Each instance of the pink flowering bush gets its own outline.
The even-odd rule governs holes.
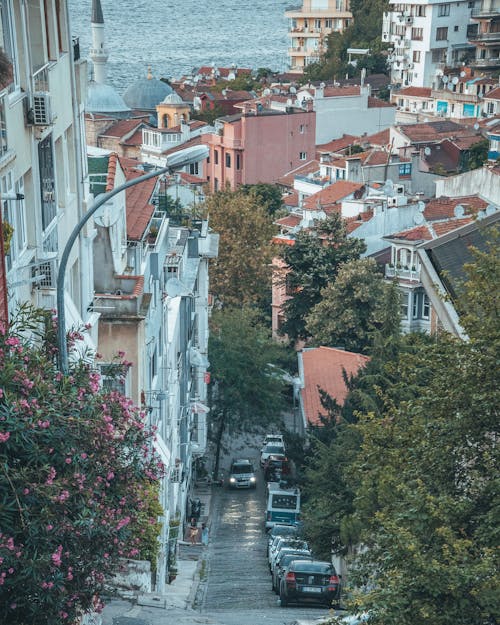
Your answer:
[[[128,399],[115,392],[102,392],[98,375],[82,362],[75,364],[67,377],[58,373],[54,360],[56,353],[53,343],[54,320],[41,311],[28,313],[25,309],[8,330],[0,324],[0,623],[12,625],[51,625],[62,623],[74,624],[83,612],[100,606],[100,596],[106,577],[115,570],[121,557],[139,557],[144,546],[142,536],[150,536],[150,526],[158,520],[147,516],[152,494],[156,493],[162,465],[151,453],[153,433],[145,427],[143,415]],[[39,334],[37,342],[24,339],[27,329]]]

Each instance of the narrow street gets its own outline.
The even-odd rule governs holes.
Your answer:
[[[220,623],[230,625],[253,625],[264,623],[279,625],[293,623],[298,619],[314,620],[328,615],[328,610],[320,607],[303,606],[281,607],[277,596],[271,589],[271,581],[266,556],[267,535],[264,530],[265,486],[255,450],[252,450],[251,458],[257,470],[259,481],[256,490],[232,490],[227,488],[215,489],[213,495],[210,543],[206,561],[205,580],[201,584],[197,602],[199,611]]]

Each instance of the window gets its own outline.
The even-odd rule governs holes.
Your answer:
[[[150,381],[151,381],[156,377],[157,373],[157,346],[155,345],[154,351],[150,358]]]
[[[419,17],[425,17],[425,11],[426,7],[423,5],[417,5],[415,8],[415,15]]]
[[[436,31],[436,41],[446,41],[448,38],[448,27],[438,27]]]
[[[299,127],[299,132],[300,134],[304,134],[305,130],[305,125],[303,124],[302,123]]]
[[[422,294],[417,293],[413,293],[412,298],[412,318],[416,320],[419,316],[419,305],[420,295]]]
[[[7,265],[10,270],[13,260],[17,259],[27,246],[26,223],[26,213],[24,200],[2,200],[2,220],[10,224],[13,229],[13,235],[10,242],[10,248]],[[10,172],[5,176],[1,178],[1,188],[2,194],[17,194],[24,195],[23,179],[21,178],[14,183],[12,173]]]
[[[456,25],[454,27],[454,32],[458,32],[459,31],[459,27],[460,26]]]
[[[411,33],[411,39],[420,41],[423,40],[423,28],[412,28]]]
[[[52,139],[50,135],[38,144],[38,152],[40,176],[41,209],[42,215],[42,229],[45,231],[55,218],[56,214],[55,180],[54,167],[54,161],[52,143]]]
[[[321,19],[315,19],[315,23],[314,21],[315,27],[317,29],[321,29]]]
[[[344,9],[344,0],[336,0],[336,10],[339,11],[343,11]]]
[[[488,102],[487,105],[487,114],[492,115],[495,113],[495,106],[493,102]]]
[[[327,18],[326,20],[325,18],[325,28],[327,29],[331,29],[333,26],[333,20],[331,18]]]
[[[468,4],[468,8],[474,8],[475,6],[475,2],[473,1],[469,1]]]
[[[402,319],[408,319],[408,295],[410,295],[406,292],[402,292],[400,298],[401,296],[401,315]]]
[[[432,62],[435,63],[445,62],[446,58],[446,49],[444,48],[440,48],[438,49],[433,49],[432,52]]]
[[[5,98],[0,98],[0,158],[4,155],[8,148],[7,139],[7,135],[5,115]]]
[[[216,166],[219,162],[219,155],[218,150],[214,150],[214,163]]]
[[[438,17],[449,16],[450,14],[450,4],[440,4],[442,5],[438,5]]]
[[[414,50],[413,53],[413,62],[415,63],[419,63],[421,58],[421,52],[418,50]]]
[[[104,391],[110,392],[114,391],[126,396],[129,392],[129,368],[127,367],[124,371],[120,371],[116,364],[100,363],[98,366],[100,371],[102,387]]]
[[[403,163],[399,165],[399,177],[407,177],[411,176],[412,168],[412,167],[411,163]]]
[[[299,155],[299,159],[302,160],[306,160],[307,158],[307,153],[305,152],[300,152]]]
[[[242,157],[238,152],[236,155],[236,169],[239,170],[241,169],[242,161]]]
[[[226,153],[225,158],[225,162],[226,168],[231,168],[231,155],[228,153]]]
[[[423,297],[422,318],[427,319],[429,319],[430,315],[430,301],[426,293],[424,293]]]
[[[15,53],[16,49],[15,32],[13,21],[13,14],[11,0],[0,0],[0,46],[5,52],[7,56],[12,62],[12,79],[8,88],[12,89],[18,82],[18,78],[17,57]]]
[[[195,163],[191,163],[189,166],[189,173],[192,175],[199,175],[199,163],[197,162]]]

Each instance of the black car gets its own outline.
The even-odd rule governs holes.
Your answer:
[[[284,550],[277,559],[274,568],[271,573],[272,577],[272,588],[278,595],[282,577],[284,571],[290,564],[294,560],[304,560],[311,561],[313,560],[313,556],[305,551],[295,550],[287,551],[289,550]]]
[[[304,602],[321,604],[327,606],[338,605],[340,600],[340,582],[335,569],[331,563],[317,560],[309,561],[292,561],[283,572],[280,587],[280,598],[281,606],[285,608],[288,604]]]

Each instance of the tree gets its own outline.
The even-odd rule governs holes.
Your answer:
[[[489,142],[487,139],[483,139],[472,145],[466,154],[462,168],[462,171],[469,171],[483,166],[483,165],[488,159]]]
[[[273,421],[279,422],[284,403],[283,393],[285,384],[279,370],[273,365],[283,359],[283,347],[272,340],[267,327],[259,322],[257,312],[248,308],[224,309],[214,313],[211,322],[209,349],[212,371],[210,388],[211,400],[211,435],[216,447],[216,460],[214,474],[218,476],[220,452],[224,433],[230,426],[232,432],[237,432]]]
[[[498,282],[500,278],[500,258],[495,239],[486,252],[475,252],[475,263],[468,267],[468,280],[460,297],[461,321],[469,337],[467,343],[444,334],[412,356],[399,362],[400,388],[418,383],[420,393],[396,403],[387,395],[382,420],[367,414],[361,416],[358,427],[362,439],[361,452],[353,466],[356,515],[363,527],[362,539],[368,548],[356,561],[354,581],[366,589],[355,596],[356,608],[371,611],[373,623],[412,625],[490,624],[496,621],[500,612],[497,576],[498,564],[496,514],[499,506],[498,447],[498,407],[500,403],[498,356],[500,345]]]
[[[269,215],[256,196],[237,192],[223,191],[210,196],[206,203],[206,209],[210,216],[210,225],[220,236],[219,255],[211,270],[211,290],[218,301],[225,306],[242,306],[247,304],[267,306],[270,299],[271,257],[271,239],[276,230]]]
[[[208,107],[206,109],[198,111],[194,111],[191,115],[191,119],[195,120],[199,120],[204,122],[210,125],[213,125],[216,119],[223,116],[225,114],[223,109],[217,102],[212,109]]]
[[[243,194],[254,196],[272,217],[283,207],[283,203],[282,194],[278,186],[276,185],[265,183],[260,183],[256,184],[249,184],[241,185],[239,189]]]
[[[309,313],[321,299],[321,291],[326,285],[334,280],[341,265],[359,257],[365,249],[364,241],[354,238],[347,238],[344,222],[339,215],[334,214],[326,219],[318,222],[314,230],[303,230],[297,235],[293,246],[283,246],[281,256],[289,270],[286,274],[287,291],[292,294],[283,307],[285,319],[280,331],[294,340],[307,338],[306,319]]]
[[[129,400],[115,392],[104,392],[99,386],[99,376],[82,362],[76,362],[67,377],[56,371],[54,361],[55,349],[53,339],[56,322],[47,311],[34,312],[24,307],[8,329],[0,328],[0,621],[12,625],[51,625],[55,623],[74,623],[83,612],[98,607],[106,577],[115,571],[121,557],[142,557],[144,547],[150,556],[158,534],[156,510],[151,500],[155,493],[160,466],[149,451],[153,434],[145,429],[143,416]],[[80,337],[80,333],[71,333],[70,341]],[[123,372],[125,364],[117,363],[116,369]],[[28,341],[27,333],[37,341]],[[149,526],[157,531],[151,536]],[[144,513],[153,510],[153,517]]]

